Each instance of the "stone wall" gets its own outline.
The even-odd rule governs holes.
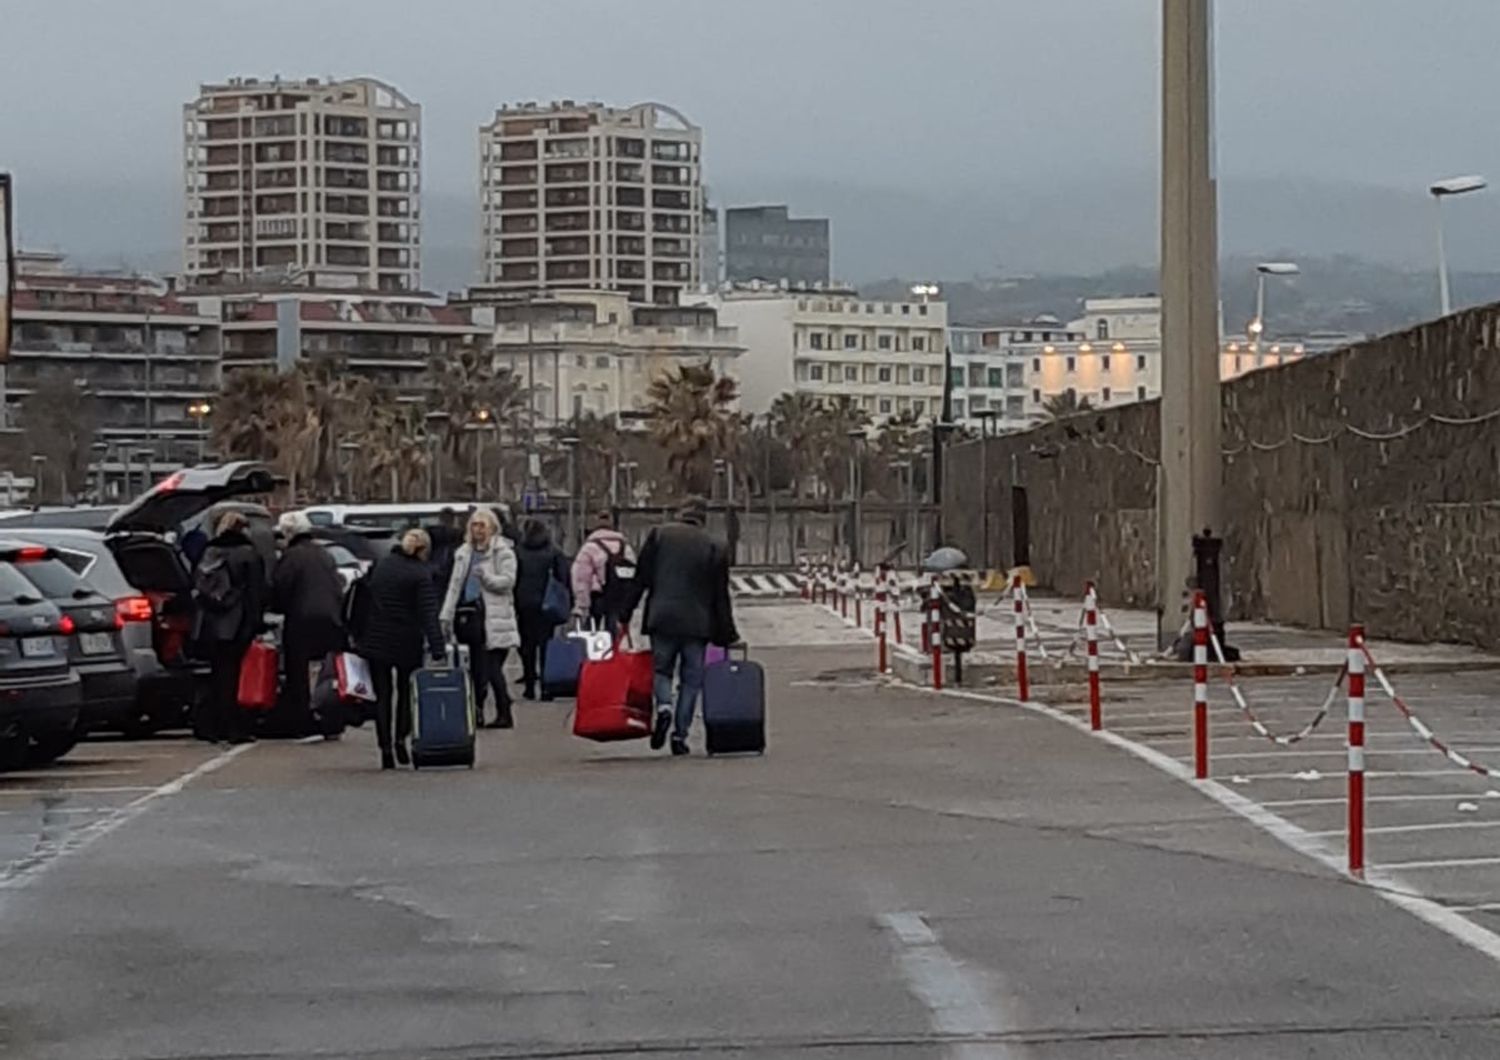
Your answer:
[[[1281,368],[1253,372],[1223,387],[1225,556],[1227,602],[1232,614],[1337,630],[1361,620],[1378,636],[1418,640],[1445,639],[1500,648],[1500,621],[1491,602],[1500,601],[1500,419],[1448,424],[1428,417],[1471,419],[1500,409],[1499,305],[1491,305]],[[1155,601],[1155,511],[1159,408],[1154,401],[1071,418],[1020,434],[954,446],[946,456],[950,491],[944,511],[945,534],[977,559],[983,555],[983,486],[988,478],[991,565],[1006,566],[1012,560],[1009,482],[1013,467],[1030,495],[1032,565],[1041,583],[1069,593],[1094,578],[1106,603],[1148,606]]]

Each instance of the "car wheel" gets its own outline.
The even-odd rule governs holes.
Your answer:
[[[33,766],[40,766],[50,764],[68,753],[78,744],[80,737],[77,732],[70,731],[33,736],[26,757],[27,763]]]
[[[147,714],[137,714],[124,720],[121,725],[121,731],[126,740],[138,740],[150,738],[157,730],[158,723],[156,718]]]
[[[0,737],[0,772],[16,770],[26,768],[29,749],[29,741],[24,735]]]

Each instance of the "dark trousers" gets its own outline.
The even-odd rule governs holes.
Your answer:
[[[204,705],[204,724],[201,728],[201,735],[208,740],[234,739],[249,734],[249,720],[238,699],[238,688],[243,660],[248,644],[238,641],[228,642],[214,642],[206,647],[211,671],[207,701]]]
[[[482,721],[484,704],[489,694],[493,695],[498,719],[511,717],[512,707],[511,698],[505,681],[504,668],[509,652],[506,648],[493,649],[470,647],[470,677],[473,690],[476,713],[476,720]]]
[[[409,739],[412,729],[411,679],[415,667],[393,667],[372,662],[371,673],[376,698],[375,713],[377,740],[382,751],[393,750],[395,742],[405,743]]]
[[[518,619],[523,677],[523,683],[528,692],[535,693],[545,665],[546,647],[555,628],[554,624],[543,615],[541,608],[518,608]]]
[[[319,663],[330,654],[344,649],[343,632],[331,624],[326,626],[294,626],[286,628],[283,640],[284,678],[281,697],[286,723],[293,735],[306,735],[315,732],[310,706],[310,683],[309,671],[312,664]]]

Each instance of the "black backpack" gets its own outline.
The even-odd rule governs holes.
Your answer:
[[[605,570],[602,587],[595,595],[598,607],[603,614],[618,617],[622,615],[631,602],[636,572],[635,562],[626,556],[627,546],[622,542],[612,549],[601,540],[598,544],[605,553]]]
[[[210,547],[203,556],[195,573],[194,586],[197,599],[201,607],[209,611],[223,613],[232,610],[240,601],[240,592],[234,585],[230,570],[230,555],[225,549]]]

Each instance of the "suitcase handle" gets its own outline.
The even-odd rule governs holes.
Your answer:
[[[733,658],[735,652],[739,651],[741,661],[749,661],[749,650],[747,642],[740,640],[732,644],[724,647],[726,654],[726,658]]]

